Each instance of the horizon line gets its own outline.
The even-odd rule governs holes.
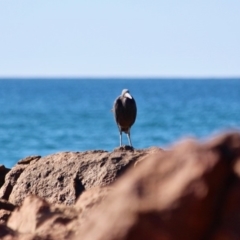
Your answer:
[[[236,80],[240,80],[240,76],[113,76],[70,76],[72,75],[66,76],[36,76],[32,75],[34,76],[0,76],[0,80],[52,80],[103,80],[175,80],[173,79],[180,80],[222,80],[220,79],[225,80],[229,79]]]

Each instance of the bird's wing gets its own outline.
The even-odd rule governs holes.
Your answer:
[[[116,122],[118,123],[120,118],[122,115],[123,110],[123,106],[122,102],[120,98],[117,98],[114,103],[113,110]]]
[[[136,119],[137,113],[137,108],[136,103],[134,98],[132,98],[132,105],[133,119],[134,119],[133,122],[134,123]]]

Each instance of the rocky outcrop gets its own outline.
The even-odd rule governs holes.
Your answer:
[[[240,239],[240,209],[239,205],[240,199],[240,133],[233,133],[221,136],[204,143],[199,143],[193,140],[188,140],[178,143],[167,151],[162,151],[158,148],[133,152],[122,149],[122,153],[130,154],[134,160],[127,161],[132,167],[126,172],[116,181],[105,182],[98,187],[98,182],[102,183],[101,174],[96,176],[93,181],[81,182],[82,185],[87,186],[75,204],[56,205],[56,202],[50,203],[48,198],[32,196],[25,197],[22,206],[14,210],[6,225],[0,225],[1,238],[5,240],[34,239],[45,240],[49,239],[90,240],[144,240],[149,239],[153,240],[198,239],[211,240]],[[99,158],[92,158],[97,166],[104,152],[99,152]],[[38,159],[37,163],[47,164],[47,160]],[[25,169],[15,184],[22,181],[21,176],[28,169]],[[93,177],[91,170],[85,166],[85,170]],[[68,157],[76,155],[69,153]],[[52,158],[55,164],[59,163]],[[58,162],[66,161],[64,158]],[[51,174],[56,173],[52,170]]]
[[[150,150],[134,150],[129,147],[116,148],[113,152],[100,151],[74,152],[64,152],[51,155],[45,157],[33,156],[19,161],[18,163],[6,176],[5,182],[0,191],[0,197],[9,201],[16,205],[20,205],[25,198],[30,194],[36,195],[46,200],[51,203],[56,203],[69,205],[73,205],[82,192],[93,187],[104,186],[108,185],[113,182],[132,164],[137,160],[145,155]]]

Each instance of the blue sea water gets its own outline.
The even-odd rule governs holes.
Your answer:
[[[163,147],[169,145],[186,136],[193,136],[199,138],[204,138],[210,135],[234,128],[240,130],[240,80],[232,80],[228,79],[222,80],[204,80],[176,79],[170,80],[144,79],[77,79],[66,79],[62,80],[52,79],[35,79],[31,80],[17,79],[1,79],[0,84],[0,163],[10,168],[20,159],[30,155],[39,155],[43,156],[60,151],[81,151],[99,149],[111,151],[119,145],[119,134],[111,110],[114,101],[124,88],[128,88],[136,100],[138,109],[137,119],[131,131],[133,146],[138,149],[153,146]],[[123,143],[128,144],[126,135],[123,134]]]

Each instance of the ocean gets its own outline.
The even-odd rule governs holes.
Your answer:
[[[32,155],[39,155],[44,156],[61,151],[75,151],[96,150],[100,149],[110,151],[119,146],[119,133],[111,111],[114,101],[124,88],[128,88],[136,101],[138,111],[136,121],[131,130],[131,138],[134,147],[138,149],[156,146],[164,148],[186,137],[195,137],[202,140],[208,137],[227,130],[240,129],[240,79],[134,79],[10,79],[0,79],[0,164],[11,167],[22,158]],[[127,137],[123,133],[123,144],[128,145]]]

